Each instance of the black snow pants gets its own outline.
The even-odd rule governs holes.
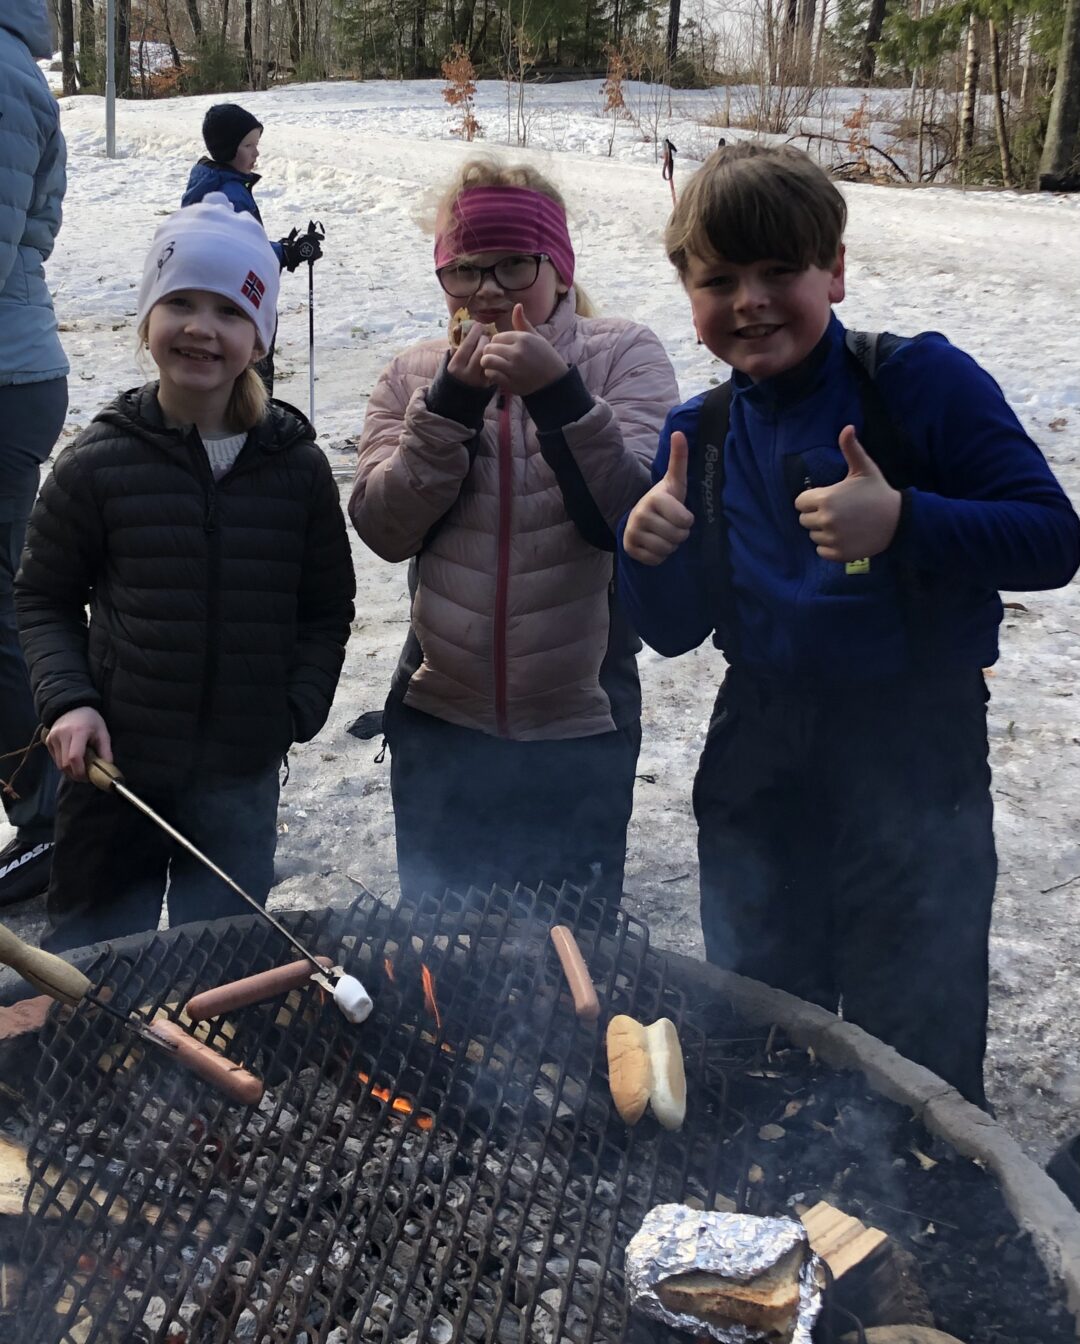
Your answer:
[[[980,671],[819,693],[781,685],[732,669],[720,689],[693,790],[698,825],[702,921],[708,960],[835,1010],[955,1085],[968,1100],[985,1106],[982,1068],[986,1042],[989,931],[996,870],[986,728],[986,686]]]
[[[384,729],[391,754],[391,787],[394,807],[399,878],[402,893],[415,899],[424,893],[441,895],[448,887],[462,893],[471,885],[483,891],[496,884],[512,890],[517,882],[534,889],[543,881],[557,887],[564,881],[590,889],[611,906],[621,900],[627,827],[632,808],[635,771],[641,737],[639,721],[613,732],[582,738],[533,742],[510,741],[460,727],[408,707],[392,696],[386,707]]]

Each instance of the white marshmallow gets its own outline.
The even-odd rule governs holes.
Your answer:
[[[335,986],[333,996],[336,1004],[350,1023],[359,1024],[366,1020],[373,1010],[373,1002],[362,983],[357,979],[349,975],[342,975]]]

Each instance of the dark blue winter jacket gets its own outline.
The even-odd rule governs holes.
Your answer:
[[[229,199],[235,211],[249,213],[262,225],[262,217],[253,195],[253,188],[261,179],[260,175],[255,173],[244,174],[233,168],[204,158],[192,166],[187,186],[181,202],[181,208],[198,203],[212,192],[222,193]],[[281,266],[285,263],[280,243],[272,241],[271,245]]]
[[[658,567],[644,566],[625,555],[619,530],[618,582],[624,606],[642,638],[658,652],[672,657],[700,645],[720,623],[729,626],[727,659],[766,676],[829,685],[871,682],[901,676],[917,657],[912,631],[912,575],[918,581],[916,619],[930,621],[933,665],[941,670],[985,667],[996,661],[1002,606],[997,590],[1043,590],[1065,585],[1080,567],[1080,521],[1038,448],[1022,428],[993,378],[939,333],[925,333],[900,346],[877,370],[876,383],[891,422],[902,428],[907,441],[909,487],[895,540],[864,572],[820,557],[798,518],[793,499],[805,487],[834,485],[848,473],[837,439],[847,423],[863,433],[863,408],[855,363],[845,349],[843,325],[833,316],[820,346],[798,370],[758,383],[734,374],[721,506],[727,524],[734,620],[709,608],[717,593],[702,571],[700,520],[683,546]],[[694,446],[703,393],[669,413],[653,468],[654,482],[666,473],[671,432],[684,431],[691,446],[687,505],[693,512],[702,495]]]

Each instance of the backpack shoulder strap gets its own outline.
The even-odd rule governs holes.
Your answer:
[[[905,434],[891,417],[876,381],[878,369],[893,353],[909,339],[889,332],[873,333],[848,329],[845,333],[845,344],[859,380],[864,422],[864,447],[894,488],[903,489],[912,484],[913,464],[909,444]]]
[[[846,344],[859,377],[864,424],[863,437],[864,446],[894,489],[903,490],[915,484],[915,459],[905,429],[892,418],[876,381],[877,370],[885,360],[909,339],[888,332],[870,333],[847,330]],[[938,617],[933,588],[909,560],[899,565],[900,599],[913,665],[924,670],[932,667],[938,632]]]

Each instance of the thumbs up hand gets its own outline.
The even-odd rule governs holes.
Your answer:
[[[663,562],[688,538],[695,517],[686,506],[689,449],[685,435],[677,430],[671,435],[669,460],[666,473],[638,503],[630,513],[624,532],[623,548],[631,558],[641,563],[654,566]]]
[[[892,543],[899,521],[902,495],[890,485],[858,440],[853,426],[849,425],[840,432],[839,445],[848,467],[848,475],[834,486],[805,490],[795,500],[800,524],[808,530],[820,556],[831,561],[848,562],[880,554]]]
[[[567,373],[568,366],[547,339],[541,336],[525,316],[523,306],[519,303],[512,309],[512,330],[496,332],[481,355],[481,364],[487,378],[503,390],[515,395],[526,396],[555,382]]]

